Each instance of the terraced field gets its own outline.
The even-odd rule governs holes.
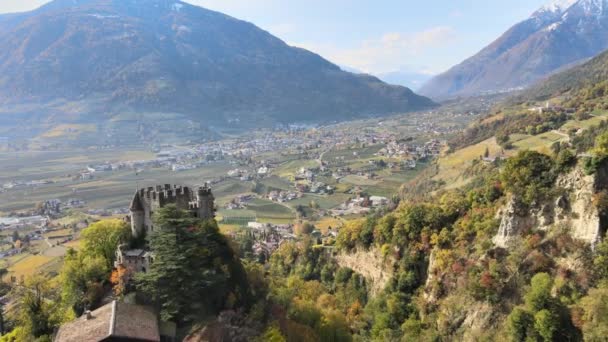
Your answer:
[[[586,129],[597,125],[601,122],[608,119],[608,112],[602,111],[594,113],[595,116],[589,119],[580,121],[576,120],[569,120],[557,130],[551,131],[536,135],[518,134],[513,134],[509,136],[514,148],[507,150],[502,149],[496,142],[495,138],[488,139],[477,144],[469,146],[441,157],[437,162],[440,170],[434,179],[447,182],[447,188],[453,188],[461,186],[470,180],[468,179],[463,179],[461,175],[466,168],[471,165],[471,160],[482,157],[487,148],[491,157],[504,155],[506,157],[511,156],[522,150],[533,150],[544,153],[550,154],[552,145],[557,142],[570,140],[568,134],[572,130]]]
[[[467,183],[469,179],[463,179],[461,175],[463,171],[471,165],[473,159],[477,159],[485,154],[486,148],[491,156],[496,156],[502,154],[503,150],[496,142],[494,137],[476,144],[472,145],[441,157],[437,162],[439,168],[439,172],[433,179],[446,182],[448,188],[455,188]]]
[[[34,274],[39,271],[42,267],[51,263],[56,259],[55,257],[42,255],[27,255],[20,260],[11,265],[8,269],[8,275],[4,278],[16,277],[17,280],[21,280],[23,278]]]

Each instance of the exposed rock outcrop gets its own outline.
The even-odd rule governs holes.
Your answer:
[[[597,243],[601,238],[601,219],[597,208],[593,200],[594,194],[604,188],[603,184],[606,180],[604,171],[601,167],[594,175],[585,175],[581,168],[575,168],[571,173],[559,177],[556,182],[556,187],[561,187],[569,191],[569,212],[572,214],[567,217],[571,229],[571,233],[574,238],[582,240],[592,244]],[[563,202],[563,198],[558,199]]]
[[[467,307],[466,317],[461,327],[463,334],[462,341],[475,341],[477,336],[479,336],[489,329],[495,320],[497,312],[490,303],[476,303]]]
[[[393,276],[393,265],[394,261],[390,257],[384,258],[380,250],[373,248],[369,250],[359,250],[349,253],[341,253],[336,256],[337,263],[342,267],[348,267],[365,277],[369,285],[368,288],[373,296],[380,293]]]
[[[438,276],[436,272],[436,250],[431,250],[429,257],[429,263],[427,269],[427,275],[423,295],[425,300],[430,303],[435,303],[440,295],[439,290],[439,286],[435,286],[441,281],[441,277]]]
[[[535,225],[536,221],[535,217],[524,211],[519,208],[516,198],[511,198],[505,207],[496,214],[501,217],[501,221],[497,235],[492,239],[496,246],[506,248],[510,241],[522,231],[529,229]]]
[[[501,220],[498,234],[492,239],[496,246],[505,248],[522,232],[531,228],[546,229],[560,225],[569,226],[572,237],[587,242],[592,245],[596,244],[602,237],[604,226],[602,218],[594,202],[594,195],[598,192],[607,188],[608,180],[608,167],[600,167],[594,175],[586,175],[581,167],[576,167],[572,171],[557,178],[554,186],[558,189],[563,189],[563,193],[550,201],[538,204],[530,209],[525,209],[519,206],[516,198],[511,198],[505,207],[496,213]]]
[[[203,326],[196,326],[191,333],[183,339],[184,342],[224,342],[228,341],[237,342],[249,342],[261,333],[261,327],[259,323],[253,323],[246,320],[244,314],[233,311],[224,311],[213,321]]]

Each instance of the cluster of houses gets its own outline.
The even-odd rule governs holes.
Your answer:
[[[271,191],[267,194],[266,198],[274,202],[276,202],[283,203],[292,201],[301,198],[303,196],[301,192],[288,191]]]
[[[388,198],[380,196],[371,196],[367,197],[363,196],[358,196],[353,198],[342,204],[336,208],[331,210],[332,214],[335,216],[356,215],[365,214],[369,212],[374,208],[379,208],[387,206],[390,202]]]
[[[239,159],[251,158],[260,154],[270,152],[281,150],[287,150],[297,146],[305,149],[312,148],[319,142],[314,139],[312,139],[300,130],[278,129],[272,132],[266,132],[263,136],[237,139],[233,141],[214,142],[209,144],[220,150],[227,155]]]
[[[117,216],[121,215],[128,214],[129,210],[125,207],[124,208],[108,209],[89,209],[84,212],[90,215],[92,215],[106,217],[113,216]]]
[[[71,198],[64,201],[62,201],[59,199],[55,199],[47,200],[38,205],[36,209],[36,214],[45,216],[56,217],[62,214],[65,209],[77,208],[81,208],[86,205],[86,201],[81,199]]]
[[[247,205],[250,201],[254,199],[254,196],[250,194],[245,194],[243,195],[239,195],[235,197],[229,202],[225,205],[225,208],[229,210],[244,209],[246,209]]]
[[[259,257],[262,256],[268,259],[273,252],[283,243],[287,241],[293,241],[297,238],[293,233],[293,225],[290,224],[276,225],[266,223],[250,222],[247,225],[248,230],[254,241],[252,248],[254,254]]]
[[[35,187],[53,183],[53,181],[51,180],[34,180],[26,181],[14,180],[16,181],[12,181],[2,184],[0,191],[1,190],[9,190],[22,188],[29,187]]]
[[[31,228],[42,229],[48,226],[49,222],[49,218],[47,216],[37,215],[36,216],[16,217],[0,217],[0,230],[18,230],[26,228]]]
[[[576,110],[575,108],[568,108],[556,105],[551,104],[550,102],[545,102],[547,103],[543,106],[538,106],[529,108],[529,111],[534,112],[536,112],[540,114],[547,113],[562,113],[573,114],[577,111]]]
[[[248,222],[245,233],[253,239],[252,250],[255,257],[266,260],[285,242],[294,241],[298,238],[294,233],[294,226],[290,224],[279,225],[275,224],[254,222]],[[331,245],[339,232],[331,227],[324,233],[315,228],[310,234],[310,236],[320,242],[319,243]],[[232,238],[237,238],[235,231]]]
[[[227,174],[228,177],[241,180],[242,181],[250,181],[254,178],[253,177],[248,170],[246,170],[237,168],[228,171]]]
[[[86,180],[94,178],[95,173],[107,172],[123,170],[142,170],[148,168],[166,168],[173,171],[179,171],[190,170],[202,167],[212,162],[223,159],[223,153],[216,151],[211,152],[207,149],[204,149],[199,146],[197,148],[187,149],[177,149],[158,152],[154,159],[129,161],[110,163],[104,163],[87,166],[86,171],[80,172],[80,178]]]
[[[430,157],[434,157],[439,155],[444,144],[435,138],[430,140],[421,145],[410,143],[412,142],[407,142],[395,140],[390,142],[375,155],[393,158],[406,158],[413,161],[426,159]]]
[[[308,181],[310,182],[314,181],[316,175],[314,171],[310,169],[306,168],[301,168],[295,173],[294,177],[296,181]]]

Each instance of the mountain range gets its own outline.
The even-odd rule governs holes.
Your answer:
[[[34,11],[0,16],[0,103],[4,114],[40,116],[40,120],[103,120],[122,112],[167,112],[184,114],[199,121],[220,125],[238,122],[260,123],[344,120],[359,117],[417,110],[432,107],[434,103],[404,87],[389,85],[372,76],[349,73],[314,53],[291,46],[254,25],[214,11],[172,0],[55,0]]]
[[[596,86],[597,84],[604,83],[608,80],[608,51],[600,54],[587,62],[551,76],[535,85],[531,87],[521,94],[512,98],[512,102],[536,100],[536,101],[550,99],[568,93],[575,93],[587,88]]]
[[[430,80],[420,89],[420,93],[438,99],[487,93],[503,92],[528,86],[547,76],[588,60],[608,48],[608,0],[561,0],[542,7],[527,19],[515,25],[495,41],[475,55]]]

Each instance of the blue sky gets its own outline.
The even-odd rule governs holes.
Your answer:
[[[188,0],[188,2],[215,10],[252,22],[278,36],[290,44],[306,48],[318,53],[337,64],[376,74],[394,71],[409,71],[432,74],[441,72],[475,53],[493,40],[515,23],[524,19],[548,0],[541,0],[326,0]],[[0,12],[12,12],[28,10],[44,4],[47,0],[0,0]]]

